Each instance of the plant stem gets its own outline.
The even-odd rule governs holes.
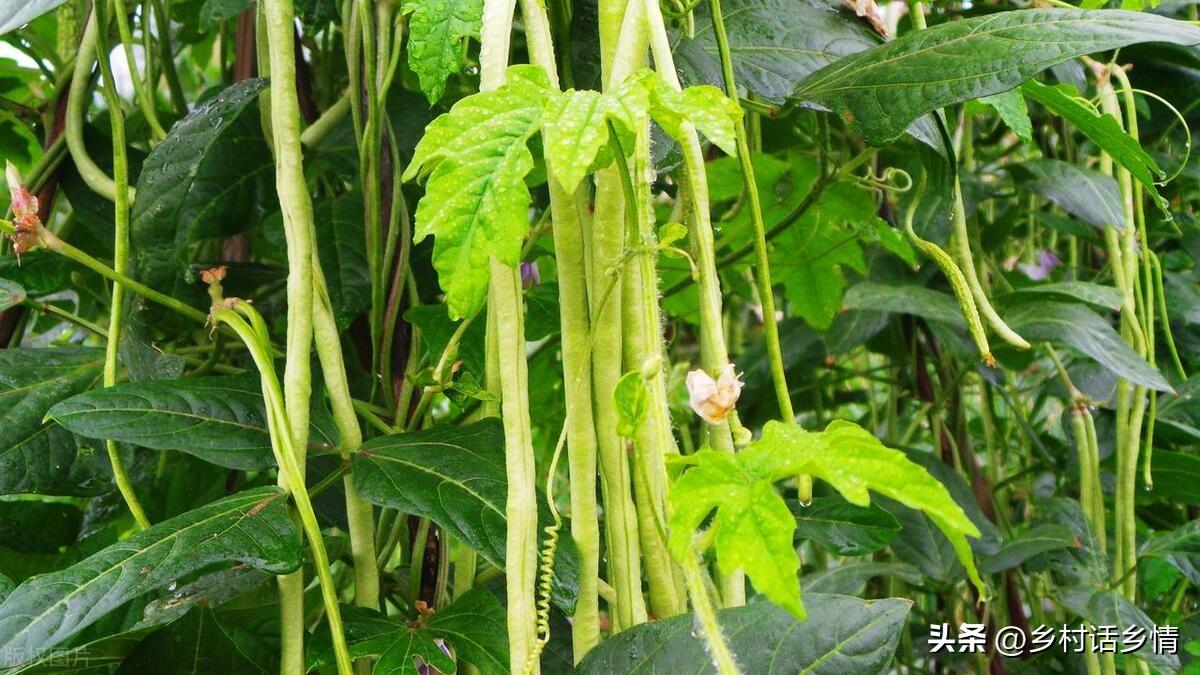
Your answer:
[[[714,608],[708,594],[701,567],[694,556],[688,556],[687,560],[681,561],[681,566],[696,616],[717,672],[721,675],[736,675],[741,672],[735,661],[734,655],[728,645],[723,634]]]
[[[128,267],[129,255],[129,200],[127,151],[124,120],[116,90],[116,85],[108,59],[107,41],[103,37],[108,32],[102,5],[96,5],[89,24],[100,38],[96,40],[96,56],[104,79],[103,93],[108,106],[113,140],[112,144],[115,182],[114,203],[114,272],[124,274]],[[124,288],[115,282],[112,288],[105,363],[103,373],[103,385],[108,388],[116,384],[119,366],[118,355],[124,306]],[[109,439],[105,444],[118,489],[140,529],[146,529],[151,525],[139,501],[123,462],[116,441]]]
[[[114,13],[122,46],[126,57],[135,99],[150,129],[154,141],[162,140],[166,136],[166,132],[158,119],[152,91],[143,80],[133,52],[133,38],[125,8],[125,0],[115,0],[115,5]]]
[[[705,370],[714,377],[729,363],[722,321],[723,312],[720,285],[715,259],[707,180],[702,151],[695,127],[689,122],[684,122],[682,146],[688,195],[691,207],[690,232],[699,270],[701,361]],[[667,84],[677,91],[681,89],[660,7],[654,0],[643,0],[649,31],[650,43],[656,69]],[[745,605],[744,572],[737,571],[721,578],[722,599],[726,606]],[[734,452],[730,423],[737,416],[734,410],[727,419],[716,425],[709,425],[710,443],[716,450]]]
[[[745,194],[749,202],[751,220],[754,230],[755,269],[763,316],[764,338],[776,397],[782,420],[790,425],[796,421],[791,401],[782,358],[765,230],[759,193],[744,119],[740,119],[735,127],[739,165],[743,174]],[[710,11],[721,64],[726,94],[733,101],[739,101],[730,47],[724,23],[720,0],[709,0]]]
[[[230,326],[246,345],[259,371],[265,401],[268,407],[268,429],[279,470],[279,484],[291,493],[311,552],[320,583],[327,618],[329,622],[339,675],[350,675],[352,666],[342,626],[336,585],[329,568],[329,561],[315,513],[304,481],[303,450],[294,447],[284,396],[275,373],[265,323],[248,303],[237,301],[233,310],[214,305],[213,320]],[[282,618],[286,622],[293,618],[291,613],[299,609],[301,621],[303,617],[302,595],[304,578],[297,573],[280,577],[281,600],[284,604]],[[306,672],[303,663],[303,620],[297,635],[284,628],[282,649],[285,656],[299,646],[301,661],[293,670],[287,662],[281,664],[281,672]],[[300,582],[300,605],[291,605],[298,599],[283,590],[294,591],[296,582]],[[300,645],[285,643],[299,636]]]
[[[88,101],[90,100],[91,70],[99,42],[96,6],[89,17],[81,38],[70,87],[65,129],[66,143],[80,176],[92,191],[110,201],[116,201],[116,183],[92,159],[85,146],[83,132]],[[127,191],[129,202],[135,198],[135,192],[131,187]]]

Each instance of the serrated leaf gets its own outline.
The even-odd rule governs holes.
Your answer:
[[[805,674],[838,675],[846,673],[875,673],[885,671],[896,647],[912,601],[894,598],[871,601],[846,596],[812,593],[807,600],[810,611],[809,621],[801,621],[769,603],[755,603],[742,607],[719,610],[716,617],[742,671],[759,675]],[[715,673],[707,648],[694,629],[694,617],[679,616],[641,624],[625,630],[594,648],[575,670],[582,675],[607,675],[611,673]]]
[[[257,376],[233,376],[124,383],[109,388],[93,390],[59,402],[46,415],[74,433],[93,439],[111,439],[157,450],[181,451],[226,468],[249,470],[263,469],[275,465],[260,385]],[[328,412],[318,406],[311,417],[309,451],[332,451],[337,445],[335,428]]]
[[[868,142],[878,145],[896,138],[919,116],[949,105],[1012,89],[1042,70],[1075,57],[1143,42],[1167,42],[1183,45],[1200,44],[1200,28],[1159,16],[1115,10],[1081,11],[1066,9],[1032,9],[1002,12],[950,22],[906,34],[890,42],[841,59],[808,77],[796,90],[795,97],[827,106],[846,119]]]
[[[613,113],[614,98],[591,90],[571,90],[547,100],[542,119],[542,133],[546,159],[555,177],[567,192],[572,192],[587,173],[600,150],[608,143],[609,131],[606,124]]]
[[[1135,353],[1121,338],[1109,322],[1087,307],[1079,304],[1047,301],[1020,303],[1004,314],[1005,321],[1028,340],[1050,342],[1055,345],[1072,347],[1087,355],[1115,374],[1137,384],[1161,391],[1173,391],[1160,372]]]
[[[1165,211],[1166,203],[1157,190],[1155,180],[1162,177],[1162,173],[1152,157],[1143,150],[1137,140],[1125,132],[1114,117],[1099,113],[1081,100],[1073,88],[1067,85],[1047,86],[1032,80],[1022,85],[1021,90],[1027,97],[1040,103],[1066,120],[1108,153],[1116,163],[1127,169],[1133,177],[1141,183]],[[1200,43],[1200,36],[1195,41]]]
[[[351,460],[354,483],[361,496],[372,503],[430,519],[460,541],[473,548],[492,564],[503,569],[505,556],[507,482],[506,478],[503,429],[499,419],[490,418],[462,427],[436,427],[420,431],[371,439]],[[570,588],[578,574],[578,551],[565,538],[560,540],[555,562],[555,586],[553,597],[559,606],[574,607]],[[544,498],[538,497],[539,523],[548,524],[552,521]]]
[[[891,514],[875,505],[864,507],[853,505],[839,497],[821,497],[804,507],[797,501],[789,501],[788,504],[797,524],[794,536],[796,545],[809,538],[822,543],[838,555],[847,556],[865,555],[884,548],[900,531],[900,524]]]
[[[668,86],[657,74],[643,69],[634,76],[649,93],[649,113],[668,135],[677,141],[683,141],[683,123],[689,122],[728,155],[736,155],[736,126],[742,116],[742,111],[738,103],[726,97],[722,90],[710,85],[696,85],[677,91]]]
[[[850,12],[831,11],[831,4],[820,0],[728,0],[722,4],[725,27],[730,42],[734,47],[731,55],[735,78],[739,86],[772,103],[783,103],[805,77],[842,57],[877,45],[879,41],[867,26]],[[693,10],[695,30],[691,39],[680,35],[673,48],[677,64],[687,84],[723,85],[720,59],[707,4],[702,3]]]
[[[768,421],[759,440],[733,456],[707,449],[687,457],[686,463],[692,465],[673,485],[669,497],[669,547],[676,558],[692,555],[692,535],[715,509],[711,527],[716,531],[717,561],[724,571],[742,567],[756,589],[800,619],[804,616],[797,576],[799,564],[791,543],[796,524],[772,484],[786,477],[808,474],[829,482],[851,505],[868,506],[871,490],[923,512],[943,531],[976,587],[984,592],[966,537],[980,537],[980,532],[949,494],[947,488],[898,451],[887,448],[873,436],[854,424],[837,420],[821,432],[808,432],[797,426]]]
[[[139,281],[171,296],[185,293],[186,299],[207,311],[208,299],[199,289],[184,286],[190,245],[199,240],[225,237],[250,227],[259,201],[272,193],[269,182],[273,165],[272,154],[263,137],[260,117],[247,113],[267,85],[266,79],[250,79],[233,85],[201,104],[171,128],[166,138],[156,145],[146,159],[138,179],[137,196],[131,211],[130,232],[133,255],[132,275]],[[131,307],[141,307],[150,317],[175,317],[142,298],[134,298]]]
[[[100,379],[104,358],[103,350],[79,348],[0,350],[0,494],[29,493],[80,496],[90,496],[111,490],[111,475],[106,456],[76,442],[75,437],[56,423],[43,421],[46,412],[55,404],[94,385]]]
[[[410,67],[418,76],[422,90],[432,105],[444,95],[446,78],[461,71],[465,52],[463,42],[469,38],[479,39],[482,20],[483,0],[407,0],[404,10],[411,13],[408,23],[408,62]]]
[[[528,66],[510,67],[509,84],[496,90],[478,93],[462,100],[430,124],[403,176],[405,180],[428,174],[427,190],[416,211],[415,241],[434,235],[433,260],[452,318],[472,316],[483,306],[492,257],[513,268],[519,263],[521,244],[529,228],[528,215],[530,196],[524,180],[535,164],[526,143],[540,125],[543,96],[548,86],[543,70]]]
[[[1018,179],[1020,187],[1031,191],[1073,215],[1098,228],[1109,227],[1124,229],[1123,209],[1119,187],[1115,178],[1084,167],[1058,160],[1038,159],[1011,165],[1008,170]]]
[[[63,570],[31,578],[12,591],[0,606],[0,666],[13,667],[61,644],[129,600],[158,588],[165,588],[176,579],[218,562],[238,561],[279,575],[296,570],[303,560],[300,536],[287,510],[286,493],[272,486],[235,494],[161,523],[111,546]]]

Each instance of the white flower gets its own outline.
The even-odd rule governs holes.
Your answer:
[[[690,395],[689,402],[692,409],[709,424],[720,424],[735,406],[743,386],[739,375],[735,375],[733,364],[726,364],[716,380],[700,368],[687,373],[686,385]]]

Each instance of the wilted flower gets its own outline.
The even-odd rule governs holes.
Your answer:
[[[10,194],[11,208],[14,215],[14,230],[12,236],[14,251],[18,256],[22,253],[30,250],[38,244],[38,233],[41,223],[38,213],[38,199],[24,187],[20,174],[10,160],[6,165],[6,178]]]
[[[689,394],[689,402],[692,409],[709,424],[717,424],[722,422],[735,405],[740,395],[743,385],[732,364],[726,364],[716,380],[700,368],[687,373],[686,384]]]

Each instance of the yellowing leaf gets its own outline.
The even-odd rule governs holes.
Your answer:
[[[773,485],[778,480],[806,473],[830,483],[849,503],[868,506],[871,490],[925,513],[950,540],[972,583],[984,594],[984,585],[978,573],[966,537],[978,537],[980,533],[951,496],[946,487],[901,452],[888,448],[860,426],[836,420],[821,432],[808,432],[797,426],[769,421],[760,440],[734,455],[704,449],[682,461],[692,465],[673,485],[670,494],[669,547],[676,558],[692,555],[692,536],[713,510],[717,561],[725,573],[741,567],[759,591],[800,619],[804,614],[797,575],[799,563],[791,543],[797,523]]]

